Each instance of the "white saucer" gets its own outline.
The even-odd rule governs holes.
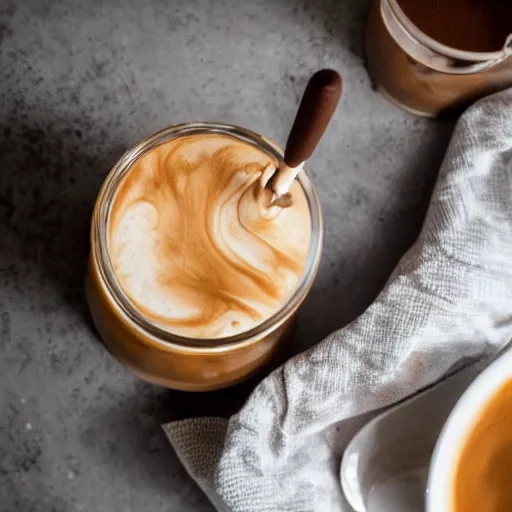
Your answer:
[[[475,364],[448,378],[379,415],[362,428],[348,445],[342,461],[340,473],[343,490],[350,504],[356,512],[423,512],[425,505],[425,491],[430,459],[439,434],[450,412],[460,397],[469,385],[489,361]]]

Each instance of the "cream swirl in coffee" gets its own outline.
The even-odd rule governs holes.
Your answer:
[[[110,215],[109,236],[109,251],[115,274],[125,293],[144,316],[169,332],[195,338],[215,338],[241,333],[254,327],[279,310],[296,289],[303,276],[310,245],[311,224],[309,207],[304,191],[298,182],[294,182],[291,191],[294,203],[289,208],[267,207],[261,188],[270,170],[277,165],[268,154],[249,144],[226,135],[207,134],[183,137],[163,144],[153,149],[134,164],[125,177],[114,199]]]

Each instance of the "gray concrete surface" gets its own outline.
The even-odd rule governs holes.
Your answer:
[[[82,286],[88,244],[87,227],[96,192],[113,162],[133,143],[167,124],[206,119],[238,123],[284,142],[307,77],[322,66],[333,66],[345,76],[344,100],[309,167],[323,205],[326,226],[325,253],[316,284],[301,314],[295,341],[297,350],[315,343],[332,330],[346,324],[363,311],[379,291],[400,256],[417,235],[435,176],[450,133],[452,123],[421,120],[399,111],[372,90],[363,63],[362,34],[369,0],[126,0],[94,0],[87,2],[60,0],[0,0],[0,510],[11,512],[209,511],[213,509],[187,475],[159,429],[159,422],[188,414],[184,407],[197,402],[196,414],[239,400],[248,389],[207,396],[185,396],[140,382],[116,362],[97,340],[86,315]]]

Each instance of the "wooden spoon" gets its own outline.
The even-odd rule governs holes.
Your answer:
[[[289,190],[294,180],[303,167],[306,160],[309,159],[319,142],[334,112],[342,92],[342,81],[340,75],[332,69],[324,69],[315,73],[309,80],[302,98],[285,147],[284,161],[280,164],[279,168],[274,174],[268,184],[273,193],[270,206],[277,206],[286,207],[291,205]]]

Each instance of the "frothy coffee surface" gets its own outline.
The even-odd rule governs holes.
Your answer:
[[[303,276],[310,244],[311,225],[309,208],[304,191],[297,181],[292,186],[293,205],[288,208],[267,208],[261,192],[262,171],[276,164],[269,155],[249,144],[228,136],[209,134],[183,137],[158,146],[136,162],[128,172],[113,201],[109,230],[109,251],[115,274],[122,288],[142,314],[168,332],[196,338],[214,338],[240,333],[256,326],[276,312],[294,292]]]

